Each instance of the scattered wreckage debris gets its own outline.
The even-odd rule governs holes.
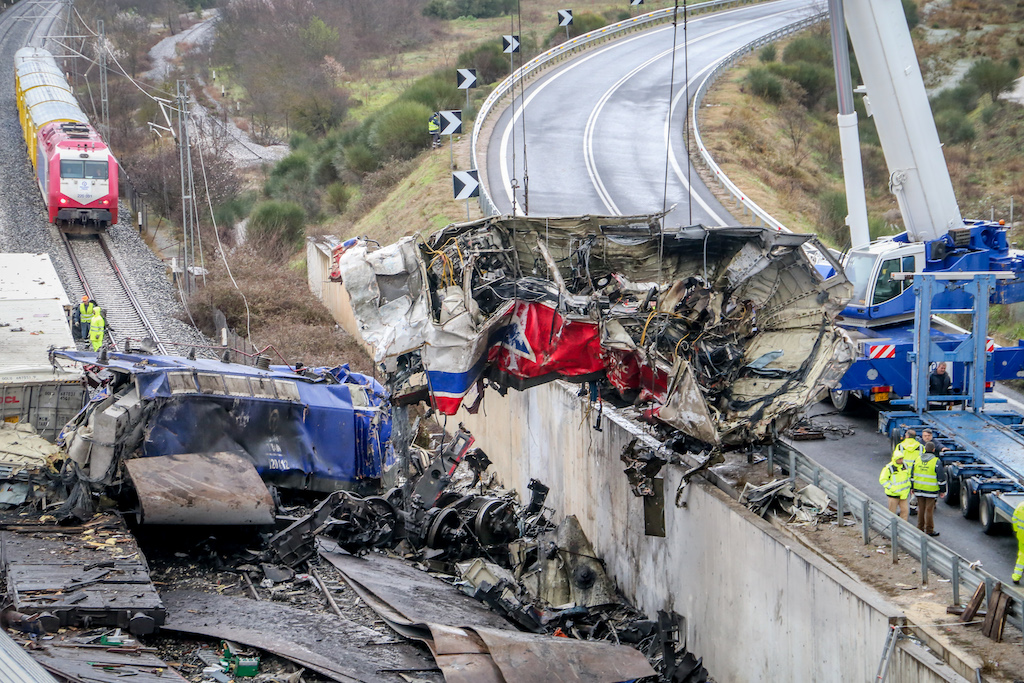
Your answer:
[[[426,643],[449,683],[508,683],[542,681],[619,682],[657,674],[641,652],[633,648],[606,642],[577,640],[511,630],[506,622],[495,623],[496,615],[475,601],[460,602],[458,589],[402,562],[377,555],[358,557],[322,550],[320,555],[336,566],[360,597],[399,633]]]
[[[37,484],[45,491],[48,478],[45,473],[55,474],[54,463],[62,457],[59,448],[37,434],[34,427],[27,423],[9,423],[0,421],[0,510],[24,504],[34,492]]]
[[[164,622],[166,611],[150,579],[148,566],[137,545],[119,518],[101,516],[84,525],[85,529],[77,533],[67,533],[55,526],[38,528],[30,532],[0,531],[0,565],[6,578],[6,591],[13,610],[21,615],[52,614],[39,619],[48,631],[55,620],[60,627],[79,626],[107,626],[125,629],[136,635],[151,634]]]
[[[759,487],[746,483],[738,501],[760,516],[767,517],[769,513],[783,513],[789,516],[788,522],[805,523],[815,522],[822,515],[836,514],[830,509],[831,502],[827,494],[819,487],[809,484],[797,491],[790,479],[774,480]]]
[[[186,680],[164,661],[154,654],[154,649],[141,646],[133,640],[121,638],[119,634],[99,634],[92,636],[58,636],[51,640],[35,641],[28,653],[45,669],[63,680],[86,683],[117,683],[129,678],[134,683],[166,683]]]
[[[826,439],[835,440],[848,436],[852,436],[855,432],[854,428],[847,425],[835,425],[828,421],[822,421],[809,418],[802,418],[785,431],[785,436],[793,441]]]
[[[781,429],[839,380],[853,359],[851,342],[833,323],[851,289],[837,262],[813,236],[784,234],[764,227],[708,228],[699,225],[662,230],[660,214],[624,217],[493,217],[445,228],[424,241],[411,237],[371,252],[362,242],[340,254],[337,265],[363,336],[388,371],[396,402],[428,399],[442,414],[454,414],[464,401],[474,407],[486,383],[499,389],[523,389],[558,378],[598,384],[591,398],[639,407],[647,417],[675,428],[700,445],[733,445],[766,439],[774,428]],[[808,253],[832,266],[836,274],[824,280]]]
[[[388,641],[378,632],[349,620],[329,614],[313,613],[278,603],[188,591],[172,591],[161,594],[168,609],[168,618],[161,630],[228,640],[275,654],[337,681],[350,682],[403,681],[398,672],[427,672],[435,670],[434,663],[416,647],[408,643]]]

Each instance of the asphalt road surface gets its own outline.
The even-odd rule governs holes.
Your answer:
[[[881,471],[891,458],[888,439],[877,432],[878,410],[864,402],[852,401],[849,412],[841,414],[835,412],[831,404],[826,401],[812,407],[807,414],[819,426],[853,427],[855,434],[834,440],[794,442],[799,450],[839,477],[882,504],[888,502],[877,479]],[[980,561],[984,569],[999,579],[1009,583],[1017,552],[1017,543],[1014,535],[992,536],[985,535],[978,521],[963,519],[959,506],[952,507],[940,499],[935,508],[935,530],[941,534],[935,539],[969,561]],[[918,519],[912,515],[910,522],[916,525]],[[1016,405],[1015,410],[1024,410],[1024,406]]]
[[[577,215],[627,215],[651,213],[676,205],[665,224],[670,226],[700,223],[711,225],[737,224],[689,168],[683,124],[688,101],[709,70],[726,55],[760,36],[821,11],[822,4],[806,0],[779,0],[689,18],[686,28],[669,25],[627,36],[589,51],[531,82],[522,96],[501,114],[487,143],[486,184],[500,213],[514,212],[534,216]],[[692,205],[687,188],[692,184]]]

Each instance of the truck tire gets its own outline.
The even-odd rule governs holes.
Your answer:
[[[992,494],[984,494],[981,498],[979,510],[979,518],[985,534],[992,536],[1005,535],[1008,530],[1008,526],[1005,522],[1000,522],[995,512],[995,505],[993,499]]]
[[[978,516],[980,501],[980,496],[977,492],[971,493],[969,486],[966,479],[961,479],[960,486],[960,507],[962,516],[967,519],[976,519]]]
[[[952,468],[950,465],[946,465],[945,470],[947,483],[946,487],[947,491],[945,498],[947,505],[954,507],[959,505],[960,499],[960,489],[958,480],[954,478],[951,472]]]
[[[851,396],[849,391],[834,389],[829,391],[829,397],[834,409],[841,413],[846,412],[850,403]]]

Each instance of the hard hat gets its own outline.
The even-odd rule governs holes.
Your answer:
[[[86,295],[84,295],[81,297],[81,301],[83,302],[87,302],[89,299],[90,298]]]

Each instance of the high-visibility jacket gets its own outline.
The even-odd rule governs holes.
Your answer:
[[[1020,503],[1016,508],[1012,520],[1018,543],[1018,554],[1014,571],[1012,576],[1013,582],[1019,582],[1024,575],[1024,503]]]
[[[920,491],[926,493],[938,493],[940,489],[940,480],[938,468],[942,466],[940,459],[933,455],[926,462],[923,458],[916,461],[911,468],[912,472],[912,482],[914,491]]]
[[[86,321],[92,318],[94,314],[94,305],[88,302],[84,302],[79,304],[78,310],[79,308],[80,319]]]
[[[98,351],[102,346],[105,333],[105,323],[99,307],[96,307],[90,322],[89,338],[94,351]]]
[[[902,454],[904,458],[904,463],[908,468],[919,459],[920,455],[923,451],[921,443],[914,438],[908,437],[899,443],[893,451],[892,460],[894,462],[898,454]]]
[[[909,497],[911,486],[911,470],[905,465],[900,465],[895,462],[891,462],[883,468],[880,474],[879,481],[884,487],[886,496],[906,499]]]
[[[430,117],[428,124],[428,133],[433,134],[438,133],[440,130],[439,119],[437,115]]]

